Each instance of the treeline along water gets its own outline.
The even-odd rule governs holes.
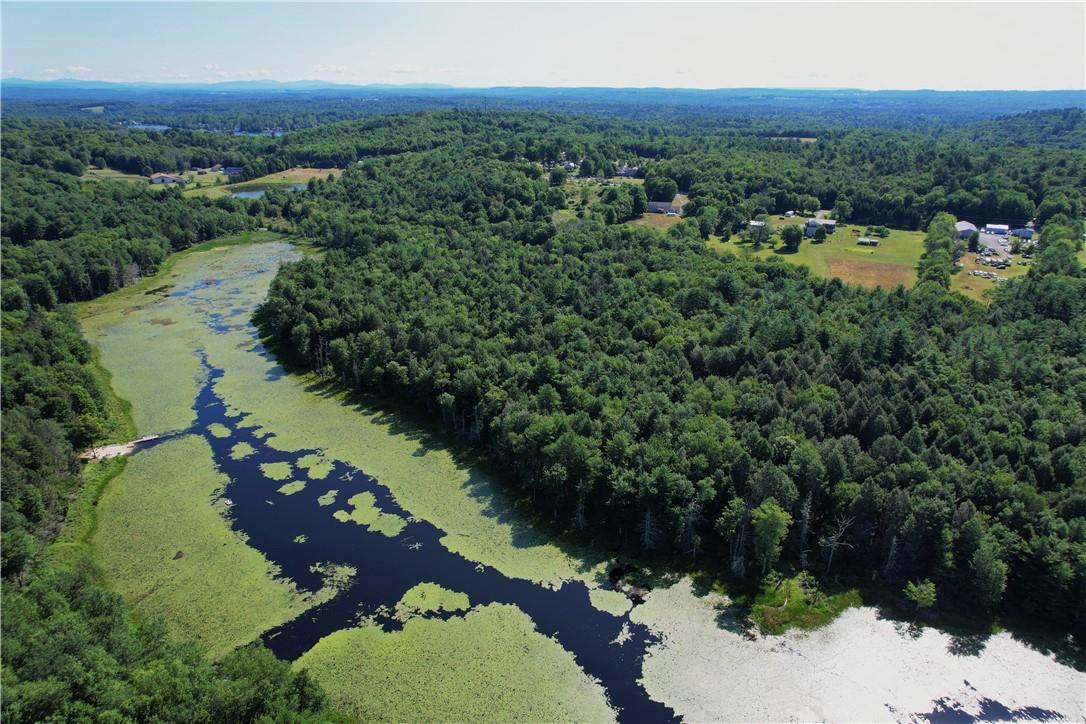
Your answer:
[[[186,433],[202,435],[211,446],[216,466],[230,479],[222,495],[229,500],[232,526],[302,589],[316,591],[324,581],[318,568],[326,564],[346,564],[358,572],[336,598],[265,634],[264,643],[281,658],[295,660],[325,636],[369,618],[387,631],[402,628],[403,622],[391,614],[405,592],[424,581],[467,594],[474,607],[493,603],[513,604],[531,617],[540,633],[555,638],[585,672],[600,681],[622,721],[668,721],[676,718],[671,708],[650,699],[639,682],[645,649],[658,638],[643,625],[593,607],[586,584],[570,580],[555,588],[508,576],[447,550],[439,541],[445,533],[426,521],[413,519],[378,480],[340,461],[332,461],[331,472],[321,480],[306,478],[304,490],[289,496],[276,492],[285,481],[269,478],[260,467],[270,463],[289,463],[299,480],[304,474],[297,462],[320,451],[308,449],[286,452],[271,448],[261,430],[246,426],[246,414],[232,416],[214,386],[224,371],[213,367],[201,352],[206,375],[194,404],[195,422]],[[349,498],[364,491],[373,494],[377,509],[408,521],[400,533],[391,537],[351,522],[339,522],[331,515]],[[193,305],[202,311],[209,330],[219,335],[235,328],[224,321],[238,316],[235,310],[217,312],[203,300]],[[230,453],[238,443],[248,444],[255,452],[238,460]],[[338,491],[334,505],[321,505],[318,498],[332,490]],[[223,286],[222,280],[200,282],[196,287]],[[185,297],[193,288],[172,291],[174,297]],[[219,424],[229,430],[229,435],[212,434]]]

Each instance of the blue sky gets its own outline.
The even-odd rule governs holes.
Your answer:
[[[720,87],[828,87],[978,89],[1086,88],[1086,2],[1061,3],[871,4],[760,3],[702,4],[500,4],[210,3],[141,2],[123,3],[2,3],[2,72],[5,77],[184,82],[259,79],[293,80],[310,79],[357,83],[440,83],[474,87],[494,85]]]

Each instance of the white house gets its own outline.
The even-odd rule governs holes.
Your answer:
[[[159,173],[154,173],[149,177],[152,184],[171,184],[184,183],[184,178],[176,175],[158,172]]]
[[[824,219],[812,218],[807,221],[804,230],[805,236],[811,237],[815,236],[817,229],[820,227],[824,228],[827,234],[835,233],[837,223],[834,219]]]

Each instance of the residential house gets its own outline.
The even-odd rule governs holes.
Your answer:
[[[671,202],[665,202],[649,201],[647,205],[647,210],[652,213],[659,213],[671,215],[676,215],[682,211],[680,207],[676,206]]]
[[[804,232],[805,236],[811,237],[815,236],[817,230],[820,226],[825,229],[827,234],[835,233],[837,224],[836,220],[830,219],[824,219],[812,218],[807,221],[805,225]]]
[[[149,177],[152,184],[184,184],[184,178],[178,175],[156,172]]]

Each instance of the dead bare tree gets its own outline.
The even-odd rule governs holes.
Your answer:
[[[846,519],[839,519],[833,532],[825,536],[819,541],[822,548],[828,550],[828,557],[826,569],[826,575],[830,573],[834,556],[839,548],[853,548],[852,544],[844,540],[844,536],[848,529],[854,521],[853,516]]]
[[[895,534],[892,539],[887,558],[882,572],[884,578],[889,578],[896,564],[896,558],[898,546],[898,536]]]
[[[812,505],[813,491],[809,491],[801,508],[801,523],[799,541],[799,555],[801,570],[807,570],[807,541],[809,534],[809,528]]]

